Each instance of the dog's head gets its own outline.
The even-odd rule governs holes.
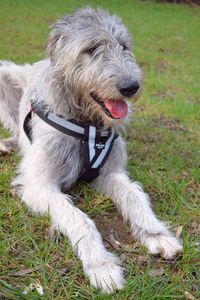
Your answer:
[[[119,17],[115,15],[110,16],[107,12],[99,9],[83,8],[68,16],[65,16],[55,24],[48,41],[47,51],[54,69],[58,71],[65,87],[73,93],[76,100],[76,105],[78,109],[84,117],[91,119],[103,120],[106,124],[116,123],[116,120],[124,119],[128,111],[127,99],[138,96],[141,86],[142,74],[131,52],[131,38],[126,28],[122,23]]]

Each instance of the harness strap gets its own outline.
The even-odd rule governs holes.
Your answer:
[[[24,121],[23,128],[28,138],[32,143],[32,131],[30,122],[32,117],[32,113],[34,113],[45,122],[54,128],[63,133],[80,139],[83,146],[84,160],[84,168],[82,173],[80,174],[79,179],[89,182],[95,179],[99,174],[100,169],[102,168],[108,157],[112,149],[114,140],[118,137],[118,135],[115,129],[110,129],[106,130],[102,127],[97,127],[92,124],[86,123],[77,122],[74,120],[66,120],[59,116],[51,112],[48,112],[45,105],[39,106],[32,101],[32,106],[31,110],[27,115]]]

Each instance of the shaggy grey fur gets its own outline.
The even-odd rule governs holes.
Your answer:
[[[118,16],[111,16],[103,10],[94,10],[90,8],[85,8],[76,11],[72,14],[64,17],[55,24],[50,34],[47,49],[47,58],[31,66],[18,66],[12,63],[2,63],[0,70],[0,118],[3,124],[14,132],[14,140],[18,142],[23,157],[19,169],[19,174],[13,183],[18,189],[21,199],[35,213],[49,213],[53,224],[63,233],[67,235],[75,252],[82,261],[84,271],[93,285],[107,292],[122,288],[124,283],[123,272],[119,260],[105,249],[101,237],[96,228],[95,224],[86,215],[73,205],[70,196],[62,193],[63,190],[68,190],[76,181],[83,167],[83,156],[81,143],[78,139],[62,134],[34,115],[31,122],[33,143],[29,142],[23,130],[24,118],[30,110],[31,98],[39,104],[44,101],[50,110],[66,119],[74,118],[81,121],[87,121],[96,123],[103,122],[105,127],[124,128],[128,118],[120,119],[111,118],[103,111],[102,106],[94,100],[94,93],[102,103],[106,103],[107,99],[112,99],[113,103],[124,103],[128,101],[128,97],[124,97],[124,86],[128,84],[134,89],[136,85],[141,86],[142,74],[131,52],[131,37]],[[132,233],[148,248],[151,253],[160,253],[166,258],[171,258],[182,249],[180,242],[170,233],[165,224],[158,220],[151,209],[148,196],[144,193],[140,185],[131,181],[128,177],[126,171],[126,147],[121,135],[115,142],[111,153],[98,178],[94,181],[93,185],[99,192],[108,194],[120,210],[125,220],[129,221]],[[0,141],[0,148],[1,152],[9,152],[8,142]],[[129,88],[127,96],[138,96],[140,89],[131,93]],[[17,112],[20,100],[19,116]]]

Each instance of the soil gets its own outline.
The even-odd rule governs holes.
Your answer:
[[[158,116],[158,117],[153,118],[152,123],[156,126],[161,125],[159,126],[163,126],[168,129],[178,131],[187,132],[190,130],[184,126],[179,119],[175,119],[167,118],[162,116]]]
[[[105,239],[106,240],[109,235],[112,235],[114,239],[121,243],[126,244],[134,243],[133,242],[133,238],[130,233],[128,226],[123,222],[122,216],[117,213],[110,213],[103,216],[98,215],[95,219],[95,223],[97,227],[97,229],[101,232],[103,239]]]

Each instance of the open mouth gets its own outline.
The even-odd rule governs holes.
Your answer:
[[[122,119],[126,117],[128,110],[128,106],[124,99],[118,99],[120,100],[112,99],[104,99],[104,100],[100,98],[94,93],[90,93],[90,94],[94,101],[98,103],[99,104],[106,115],[114,119]]]

